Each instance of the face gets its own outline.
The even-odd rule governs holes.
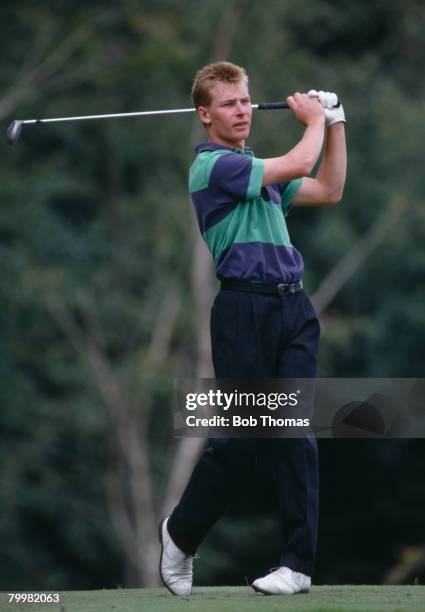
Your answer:
[[[243,148],[245,141],[249,134],[250,130],[252,115],[252,110],[250,98],[246,84],[242,82],[234,84],[224,83],[218,83],[211,89],[211,104],[207,107],[198,107],[198,113],[201,120],[207,128],[208,136],[210,141],[229,146]]]

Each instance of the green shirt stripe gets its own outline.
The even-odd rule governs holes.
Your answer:
[[[252,166],[250,178],[247,191],[247,199],[249,200],[260,197],[264,172],[264,160],[257,158],[252,158]]]
[[[302,182],[302,178],[298,178],[290,181],[290,182],[282,194],[282,208],[285,218],[289,212],[290,208],[290,202],[294,199],[298,192],[301,186]]]
[[[282,211],[276,204],[259,199],[248,202],[240,202],[235,209],[229,215],[207,230],[204,234],[204,238],[213,255],[215,262],[220,257],[221,253],[235,243],[240,244],[254,242],[270,243],[278,246],[282,245],[290,247],[291,245],[286,225],[283,218]]]

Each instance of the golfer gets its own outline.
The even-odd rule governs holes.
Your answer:
[[[190,191],[201,232],[213,257],[221,287],[213,306],[211,316],[212,356],[216,378],[315,378],[320,326],[314,309],[302,286],[303,258],[290,241],[285,220],[290,206],[334,204],[341,200],[346,174],[345,116],[341,105],[334,108],[338,97],[333,93],[311,90],[308,94],[296,93],[286,100],[295,117],[305,128],[302,138],[290,151],[279,157],[260,159],[246,145],[251,126],[252,114],[247,75],[242,67],[226,62],[218,62],[204,67],[197,73],[192,90],[193,102],[209,139],[195,149],[197,154],[190,171]],[[271,445],[274,472],[278,489],[281,550],[279,568],[251,583],[254,590],[269,594],[293,594],[310,590],[316,547],[318,512],[318,457],[316,439],[309,437],[264,439],[230,438],[210,439],[208,447],[196,465],[179,503],[160,525],[161,556],[160,573],[167,588],[176,595],[190,595],[192,587],[194,555],[206,535],[232,502],[246,474],[253,470],[255,457],[266,444]],[[323,149],[323,155],[315,178],[309,177]]]

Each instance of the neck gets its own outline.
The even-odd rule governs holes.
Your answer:
[[[237,141],[229,141],[225,139],[215,136],[214,136],[209,133],[208,134],[208,141],[217,144],[223,145],[227,147],[236,148],[243,150],[244,150],[245,146],[245,140]]]

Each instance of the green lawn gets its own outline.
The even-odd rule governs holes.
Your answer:
[[[64,592],[62,605],[17,604],[9,605],[7,594],[0,594],[0,611],[45,612],[185,612],[253,612],[294,610],[300,612],[384,612],[425,611],[425,586],[317,586],[312,588],[311,593],[292,596],[277,596],[269,597],[253,592],[249,587],[196,587],[191,597],[184,598],[172,596],[165,588]]]

